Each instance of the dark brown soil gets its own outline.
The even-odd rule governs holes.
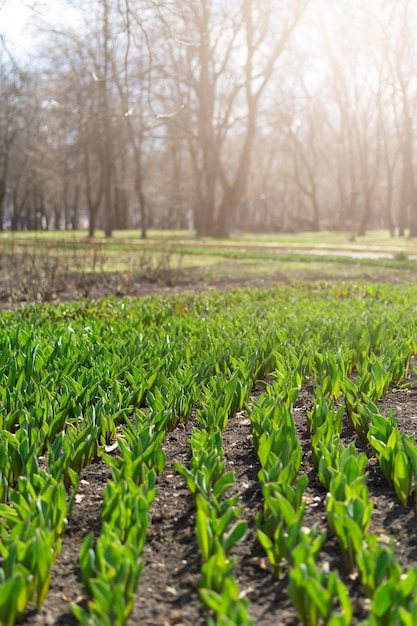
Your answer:
[[[242,274],[234,277],[224,276],[222,272],[223,266],[219,264],[218,272],[208,272],[203,268],[194,268],[160,271],[156,273],[134,274],[119,272],[100,272],[59,274],[51,276],[42,272],[24,273],[17,262],[16,270],[0,271],[0,310],[12,309],[22,305],[42,302],[59,303],[70,303],[82,298],[96,300],[111,297],[121,298],[142,297],[155,294],[160,295],[188,291],[196,292],[212,288],[221,290],[248,287],[268,287],[287,280],[283,273],[273,272],[261,277]]]
[[[191,419],[188,424],[166,435],[164,448],[167,459],[166,468],[159,478],[147,543],[143,555],[145,566],[141,579],[136,602],[128,624],[146,626],[199,626],[206,623],[207,617],[198,595],[199,572],[201,563],[195,533],[195,507],[191,496],[183,480],[173,466],[174,459],[186,464],[190,457],[189,438],[194,424]],[[262,504],[262,496],[257,476],[259,465],[252,443],[248,416],[244,411],[231,418],[224,434],[224,447],[227,464],[235,472],[237,493],[243,510],[241,515],[248,523],[248,537],[233,550],[236,561],[235,573],[240,589],[250,600],[250,612],[258,626],[295,625],[299,623],[286,593],[287,577],[285,572],[279,579],[272,574],[254,531],[254,519]],[[82,471],[81,486],[72,517],[63,538],[62,549],[54,567],[50,591],[41,610],[29,613],[23,623],[62,626],[71,626],[77,623],[71,614],[70,603],[85,601],[78,571],[78,551],[88,532],[100,533],[100,512],[102,492],[110,473],[105,463],[100,461]],[[353,441],[368,454],[368,485],[374,505],[373,521],[370,530],[386,541],[394,538],[397,557],[404,569],[417,564],[416,514],[413,502],[405,509],[387,484],[372,456],[368,446],[358,440],[346,423],[343,435],[344,443]],[[294,411],[296,425],[303,451],[302,472],[309,476],[308,505],[305,522],[308,527],[317,522],[322,530],[327,528],[324,501],[326,492],[319,482],[311,460],[310,443],[305,424],[305,416],[312,403],[311,388],[301,389]],[[416,432],[417,408],[415,391],[392,388],[378,405],[384,415],[393,409],[401,429],[408,434]],[[337,540],[329,533],[320,556],[333,569],[337,569],[348,588],[354,607],[354,625],[366,616],[366,609],[359,580],[346,574]],[[254,399],[262,390],[255,388]]]

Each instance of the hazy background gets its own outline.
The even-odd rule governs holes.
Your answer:
[[[411,0],[340,1],[336,0],[86,0],[35,2],[17,0],[0,0],[0,229],[87,228],[91,236],[100,226],[109,236],[114,229],[141,228],[144,237],[149,227],[193,229],[200,235],[227,235],[236,230],[273,232],[328,229],[347,230],[352,240],[372,228],[386,228],[393,234],[417,236],[417,214],[415,168],[417,84],[415,39],[417,8]]]

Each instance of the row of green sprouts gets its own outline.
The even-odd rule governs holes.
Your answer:
[[[413,624],[416,620],[417,574],[413,568],[405,573],[395,559],[394,545],[386,546],[370,533],[373,504],[366,485],[366,456],[340,440],[346,417],[377,457],[382,471],[404,505],[417,487],[417,456],[414,439],[401,433],[392,415],[384,419],[376,406],[391,384],[400,385],[407,374],[410,357],[416,352],[414,312],[404,315],[403,297],[363,288],[352,289],[352,303],[339,300],[338,291],[325,286],[309,292],[298,289],[180,298],[171,302],[88,305],[23,312],[0,320],[0,624],[10,626],[21,620],[29,606],[41,607],[49,588],[52,569],[70,520],[82,470],[97,461],[106,463],[112,475],[103,492],[100,531],[88,534],[79,551],[79,565],[86,601],[71,608],[80,624],[124,625],[132,611],[144,566],[142,556],[160,474],[165,468],[164,435],[194,415],[195,423],[190,442],[190,464],[174,463],[194,499],[196,514],[195,533],[201,556],[200,598],[207,610],[207,623],[221,626],[254,624],[248,599],[237,584],[235,547],[246,539],[248,520],[242,519],[238,482],[227,464],[223,436],[233,414],[244,409],[249,412],[253,444],[258,456],[263,500],[255,519],[256,536],[277,576],[288,577],[288,594],[303,624],[350,624],[353,614],[349,594],[338,572],[332,572],[322,558],[327,531],[338,536],[347,572],[358,572],[369,606],[366,625]],[[292,413],[301,387],[312,380],[315,387],[314,407],[306,417],[311,440],[311,452],[318,476],[326,490],[327,529],[308,525],[308,479],[302,471],[303,456]],[[257,381],[266,389],[255,403],[249,400]],[[336,299],[341,315],[328,314]]]
[[[165,433],[185,421],[201,395],[205,397],[206,414],[216,411],[218,415],[217,428],[224,429],[229,414],[242,407],[250,392],[254,376],[261,372],[267,351],[262,347],[251,349],[232,337],[233,345],[223,337],[212,341],[198,328],[193,328],[188,343],[179,331],[181,320],[176,329],[177,336],[172,337],[167,329],[154,328],[146,337],[136,329],[133,333],[139,344],[125,342],[124,333],[128,331],[132,341],[131,321],[118,324],[118,333],[113,333],[114,315],[106,306],[104,319],[95,319],[98,328],[94,330],[80,318],[81,332],[74,322],[61,328],[57,339],[54,324],[47,338],[30,330],[4,334],[0,362],[1,394],[0,429],[0,623],[9,626],[21,620],[28,606],[41,606],[49,589],[52,567],[60,551],[61,539],[70,519],[79,484],[79,473],[98,459],[108,464],[113,477],[103,492],[102,527],[98,536],[89,534],[80,551],[80,573],[87,601],[83,606],[72,605],[73,614],[81,624],[125,624],[132,609],[143,565],[141,558],[152,503],[156,493],[156,476],[164,469],[165,461],[162,445]],[[245,526],[242,522],[235,527],[224,547],[226,559],[231,543],[237,542]],[[106,454],[105,447],[116,438],[117,450],[114,455]],[[226,519],[234,510],[233,502],[226,501]],[[242,354],[251,356],[246,369],[241,364]],[[222,372],[233,367],[234,376],[223,377]],[[225,585],[230,589],[233,580],[226,577]],[[221,590],[215,585],[207,594]],[[208,509],[205,515],[213,517],[213,511]],[[226,477],[224,489],[231,487]]]
[[[300,377],[289,370],[287,377],[280,376],[279,381],[271,386],[267,393],[251,407],[250,414],[254,436],[254,442],[262,469],[259,474],[264,500],[263,510],[256,517],[257,535],[276,574],[280,575],[286,572],[288,577],[288,594],[302,623],[314,626],[321,620],[328,624],[349,624],[352,616],[352,609],[347,591],[337,572],[330,572],[327,565],[319,566],[318,561],[321,549],[326,539],[326,533],[316,525],[308,527],[305,522],[308,480],[305,474],[300,474],[302,455],[300,444],[295,428],[291,409],[300,389]],[[337,606],[340,610],[334,615]]]
[[[338,539],[347,572],[351,574],[357,572],[365,595],[369,600],[369,613],[363,624],[374,626],[378,625],[413,624],[417,615],[417,570],[414,566],[405,573],[395,558],[394,541],[387,545],[380,542],[378,536],[369,532],[372,516],[373,506],[366,483],[367,479],[366,467],[368,459],[365,453],[359,453],[353,442],[346,447],[341,440],[343,422],[341,418],[346,408],[348,421],[354,428],[358,438],[368,442],[370,451],[376,456],[383,474],[396,493],[403,505],[407,507],[408,497],[412,490],[413,460],[417,452],[413,438],[399,432],[392,413],[386,418],[380,414],[375,404],[386,392],[391,383],[398,385],[407,373],[410,354],[410,344],[395,352],[392,348],[380,359],[374,353],[367,356],[357,365],[354,380],[349,376],[344,376],[341,380],[339,389],[344,399],[344,406],[338,408],[334,406],[339,395],[319,386],[316,390],[314,408],[308,414],[308,426],[311,433],[312,458],[320,480],[327,491],[325,503],[329,528]],[[331,358],[329,371],[334,370]]]

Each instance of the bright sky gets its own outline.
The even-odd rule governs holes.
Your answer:
[[[51,24],[57,24],[63,16],[65,10],[63,4],[58,0],[0,0],[0,35],[4,36],[7,44],[13,53],[19,55],[26,56],[30,51],[36,41],[31,24],[36,21]]]

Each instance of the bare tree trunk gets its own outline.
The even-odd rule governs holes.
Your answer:
[[[194,225],[198,236],[212,235],[226,237],[230,234],[238,207],[244,195],[251,163],[251,154],[255,135],[260,99],[270,81],[279,59],[288,42],[290,36],[303,15],[309,0],[295,0],[284,14],[279,13],[280,5],[272,0],[263,0],[261,14],[256,0],[243,0],[239,3],[231,3],[220,11],[219,4],[213,0],[185,3],[186,8],[178,13],[184,20],[184,32],[194,32],[195,44],[188,47],[185,55],[177,61],[175,68],[178,73],[174,80],[182,82],[185,92],[196,94],[197,107],[190,97],[190,118],[194,122],[189,134],[193,166],[198,178],[196,185],[198,201],[194,205]],[[226,141],[237,118],[239,119],[239,137],[232,164],[225,148]],[[243,46],[245,50],[246,61],[237,72],[236,55],[241,53]],[[220,45],[216,32],[222,29],[222,22],[227,22],[225,37]],[[273,24],[283,24],[279,31],[273,32]]]
[[[3,166],[0,175],[0,232],[3,231],[4,217],[5,202],[6,194],[6,185],[8,172],[9,160],[9,155],[10,145],[6,145],[4,148],[5,152],[3,156]]]
[[[102,0],[103,14],[103,35],[104,57],[104,68],[103,75],[100,79],[101,95],[102,117],[102,166],[104,174],[104,195],[105,227],[105,237],[112,237],[113,223],[113,205],[112,188],[113,178],[111,128],[111,117],[109,108],[108,91],[109,70],[111,65],[109,46],[110,37],[109,20],[109,0]]]
[[[371,217],[372,207],[371,196],[372,198],[372,191],[367,190],[364,197],[364,210],[363,210],[359,226],[357,232],[358,236],[365,236],[366,234],[368,224]]]

